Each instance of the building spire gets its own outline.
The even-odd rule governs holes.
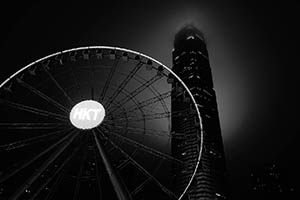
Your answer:
[[[175,47],[177,42],[178,44],[184,40],[188,40],[186,39],[193,37],[202,40],[205,44],[204,35],[204,34],[192,24],[186,24],[176,33],[174,43]]]

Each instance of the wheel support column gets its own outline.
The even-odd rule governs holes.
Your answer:
[[[109,160],[101,144],[94,131],[93,130],[93,135],[95,140],[98,151],[101,157],[105,167],[110,179],[114,189],[118,198],[118,200],[130,200],[132,199],[130,194],[124,185],[124,184],[121,180],[118,174],[114,169]]]

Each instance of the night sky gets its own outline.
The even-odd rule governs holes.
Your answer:
[[[290,181],[297,189],[295,173],[297,169],[296,162],[299,161],[296,136],[300,132],[297,126],[296,95],[299,90],[296,86],[297,75],[295,68],[299,67],[298,54],[296,26],[299,24],[297,7],[285,1],[274,2],[260,1],[248,3],[243,2],[213,1],[164,1],[101,1],[63,2],[47,1],[29,4],[24,2],[2,4],[0,17],[1,27],[1,65],[0,82],[22,67],[40,58],[59,51],[76,47],[95,45],[116,46],[130,49],[141,52],[154,58],[171,67],[171,55],[174,35],[184,24],[192,23],[204,33],[207,43],[216,92],[228,170],[228,179],[233,195],[232,199],[241,199],[242,194],[246,194],[250,169],[270,162],[279,164],[289,175]]]

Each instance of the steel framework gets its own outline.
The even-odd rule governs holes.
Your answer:
[[[182,115],[186,112],[171,113],[171,94],[172,86],[169,81],[170,75],[178,80],[183,89],[182,93],[187,93],[196,105],[194,98],[183,82],[167,67],[153,58],[131,50],[115,47],[93,46],[72,49],[52,54],[36,61],[22,68],[6,80],[0,86],[0,109],[1,113],[0,128],[0,154],[1,158],[0,177],[0,199],[79,199],[83,198],[94,199],[114,199],[181,199],[189,186],[196,171],[200,160],[202,148],[202,139],[198,141],[201,147],[198,159],[192,163],[171,156],[170,148],[171,137],[185,137],[182,133],[171,132],[171,116]],[[69,120],[69,112],[75,104],[88,99],[98,101],[105,107],[107,114],[102,124],[96,128],[89,130],[81,130],[73,127]],[[171,173],[174,166],[183,170],[190,168],[195,169],[186,185],[182,191],[174,191],[172,181],[176,175]],[[200,123],[198,137],[202,138],[202,131],[201,120],[198,106],[195,106],[195,114]]]

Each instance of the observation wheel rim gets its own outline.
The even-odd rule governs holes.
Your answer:
[[[19,74],[28,69],[32,66],[50,58],[54,57],[58,55],[77,51],[92,49],[97,49],[112,50],[125,52],[140,56],[155,62],[156,63],[161,66],[174,76],[182,85],[184,88],[188,93],[191,98],[192,101],[195,106],[195,109],[198,116],[199,121],[200,139],[200,145],[199,152],[195,168],[191,177],[187,185],[182,193],[178,199],[179,200],[181,200],[187,191],[191,184],[195,175],[197,172],[200,162],[203,150],[203,139],[204,137],[202,120],[199,109],[197,105],[196,101],[191,92],[186,85],[177,74],[176,74],[168,67],[164,64],[157,60],[145,54],[132,50],[126,48],[109,46],[101,46],[96,45],[98,46],[88,46],[78,47],[56,52],[49,55],[43,57],[25,66],[14,73],[6,79],[0,84],[0,89],[4,87],[6,84],[19,75]]]

